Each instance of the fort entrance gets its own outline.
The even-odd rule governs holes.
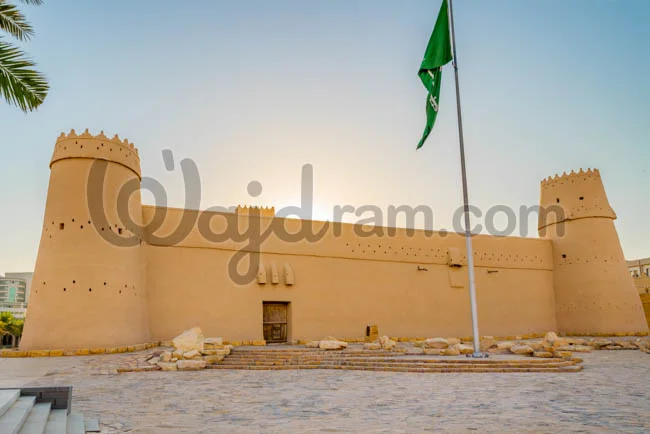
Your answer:
[[[263,302],[263,330],[264,340],[268,343],[286,343],[288,334],[288,302]]]

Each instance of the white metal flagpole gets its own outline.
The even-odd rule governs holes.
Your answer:
[[[480,349],[476,295],[474,264],[470,218],[465,156],[460,95],[457,57],[452,4],[452,0],[448,0],[449,6],[449,19],[451,35],[453,62],[455,77],[458,122],[461,166],[464,209],[465,235],[470,296],[473,336],[473,342],[474,350],[473,357],[487,357],[486,354],[481,353]]]

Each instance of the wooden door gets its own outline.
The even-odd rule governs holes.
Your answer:
[[[263,335],[267,343],[282,343],[287,341],[288,309],[288,303],[264,302],[263,305]]]

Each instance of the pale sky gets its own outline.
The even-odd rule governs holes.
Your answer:
[[[462,204],[453,72],[450,66],[444,68],[440,112],[435,129],[422,151],[414,150],[425,125],[425,91],[416,76],[441,0],[259,0],[174,2],[162,0],[91,2],[47,0],[42,7],[22,6],[37,31],[34,40],[23,45],[50,80],[51,92],[39,111],[27,115],[0,101],[0,187],[0,272],[32,270],[36,259],[49,176],[48,164],[57,135],[72,128],[126,137],[139,148],[144,174],[164,184],[172,206],[183,206],[183,182],[177,162],[186,157],[195,160],[200,171],[203,191],[202,206],[246,204],[282,206],[299,204],[301,166],[312,163],[315,177],[315,218],[331,219],[334,205],[429,205],[435,212],[435,228],[451,228],[452,213]],[[599,168],[611,203],[619,217],[616,224],[627,259],[650,256],[650,235],[647,222],[650,150],[650,2],[646,0],[454,0],[471,203],[485,210],[495,205],[530,206],[539,203],[539,180],[556,173],[590,167]],[[161,155],[163,148],[174,151],[177,170],[166,171]],[[245,188],[254,179],[263,185],[262,195],[252,199]],[[535,220],[523,223],[536,236]]]

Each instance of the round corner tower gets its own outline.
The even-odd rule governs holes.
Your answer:
[[[116,136],[111,140],[102,133],[94,137],[86,131],[78,136],[73,129],[68,135],[62,134],[57,140],[50,165],[51,172],[42,232],[23,337],[20,345],[21,349],[65,349],[122,346],[148,342],[149,335],[145,281],[145,263],[139,236],[142,217],[139,183],[141,178],[138,151],[127,140],[122,141]]]
[[[552,240],[554,263],[554,282],[558,331],[572,334],[617,333],[631,333],[644,332],[648,330],[639,296],[632,280],[629,275],[614,223],[616,216],[608,201],[598,169],[581,170],[577,173],[573,172],[545,179],[541,184],[540,218],[538,227],[540,237]]]

